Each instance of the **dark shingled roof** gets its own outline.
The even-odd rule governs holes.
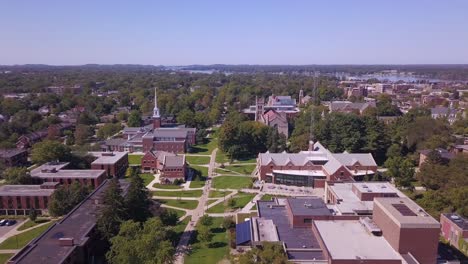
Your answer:
[[[328,216],[332,214],[322,199],[317,197],[312,198],[291,198],[286,200],[294,216]]]

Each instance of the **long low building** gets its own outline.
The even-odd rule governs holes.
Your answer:
[[[332,153],[317,141],[315,144],[311,142],[308,151],[302,151],[298,153],[260,153],[257,159],[257,167],[256,172],[259,180],[266,182],[271,183],[299,186],[305,186],[319,188],[323,188],[326,181],[361,181],[368,175],[372,175],[376,173],[377,169],[377,165],[374,159],[370,153]]]
[[[6,262],[10,264],[16,263],[27,264],[33,263],[38,264],[54,264],[77,263],[92,263],[100,248],[95,246],[95,237],[94,235],[97,218],[102,204],[103,195],[110,184],[109,180],[105,180],[102,185],[97,188],[84,200],[79,204],[69,213],[59,221],[55,223],[41,235],[33,240]],[[129,184],[125,181],[121,179],[120,184],[124,195],[126,194]]]
[[[0,186],[0,215],[28,215],[33,207],[39,214],[44,214],[48,212],[48,204],[58,184],[58,183],[47,182],[40,185],[6,185]]]
[[[284,198],[275,198],[270,201],[257,201],[257,217],[252,217],[244,221],[240,220],[236,226],[236,244],[239,249],[261,246],[262,242],[272,242],[281,244],[289,260],[293,263],[365,264],[436,264],[440,224],[413,201],[401,193],[394,193],[394,188],[387,191],[378,190],[383,186],[387,187],[388,183],[356,183],[356,186],[346,187],[344,191],[349,196],[354,193],[370,210],[361,215],[358,211],[351,214],[342,214],[336,210],[336,202],[326,202],[318,197]],[[356,206],[360,208],[360,204],[350,201],[349,207]],[[372,192],[366,190],[371,188]]]
[[[34,169],[30,173],[34,183],[40,184],[46,182],[57,182],[66,186],[70,185],[76,181],[84,185],[92,187],[93,189],[98,187],[107,178],[105,170],[81,170],[65,169],[70,164],[67,162],[50,162],[42,165]]]

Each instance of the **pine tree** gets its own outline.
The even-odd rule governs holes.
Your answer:
[[[104,194],[103,201],[103,207],[101,210],[99,217],[97,221],[97,228],[102,238],[108,240],[114,236],[118,234],[121,223],[127,219],[127,214],[125,206],[125,202],[123,196],[121,195],[122,191],[119,184],[118,180],[115,178],[113,178]]]
[[[147,189],[145,188],[143,179],[139,175],[136,170],[131,176],[129,189],[125,199],[125,203],[129,217],[133,220],[137,222],[144,222],[147,218],[151,216],[151,213],[149,209],[151,203]]]

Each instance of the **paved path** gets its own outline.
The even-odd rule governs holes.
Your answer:
[[[0,250],[0,254],[15,254],[20,250],[18,249],[8,249],[4,250]]]
[[[198,200],[201,198],[199,197],[175,197],[159,196],[152,196],[152,199],[156,199],[171,200]]]
[[[256,205],[256,201],[260,200],[262,198],[263,194],[264,193],[258,193],[252,200],[251,202],[247,203],[247,205],[242,208],[240,212],[243,213],[250,213],[251,209]]]
[[[206,180],[202,196],[199,199],[199,203],[196,209],[191,212],[192,219],[186,227],[177,246],[176,251],[175,260],[174,264],[180,264],[184,263],[184,257],[188,252],[190,248],[189,245],[190,239],[195,229],[196,224],[201,216],[204,214],[205,205],[207,202],[211,184],[211,180]],[[211,155],[210,162],[208,170],[208,177],[214,176],[213,175],[214,168],[215,164],[216,153],[218,149],[217,148],[213,150]]]

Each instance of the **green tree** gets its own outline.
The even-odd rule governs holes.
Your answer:
[[[122,191],[117,178],[113,178],[110,182],[104,194],[103,199],[103,205],[98,218],[97,223],[97,228],[101,237],[108,241],[113,237],[118,234],[121,223],[127,219],[128,215],[125,206],[125,201],[122,195]]]
[[[263,242],[261,247],[255,247],[240,256],[239,261],[240,264],[272,264],[270,263],[279,264],[284,264],[289,263],[286,255],[281,245],[277,243],[267,242]]]
[[[387,169],[386,173],[389,177],[393,178],[397,186],[412,189],[410,190],[414,189],[412,182],[414,179],[414,165],[412,161],[407,158],[399,157],[392,157],[387,160],[384,165]]]
[[[130,127],[137,127],[141,126],[142,120],[139,112],[135,110],[134,110],[132,111],[131,111],[129,116],[128,119],[127,125]]]
[[[110,249],[106,254],[106,258],[109,263],[129,264],[138,263],[151,263],[160,264],[173,263],[175,256],[175,250],[171,240],[174,234],[171,228],[166,227],[159,218],[151,218],[142,224],[137,222],[131,221],[123,222],[117,235],[111,238],[111,245]]]
[[[150,207],[151,202],[148,191],[144,185],[144,181],[143,180],[138,173],[134,172],[131,176],[130,181],[130,185],[127,194],[125,198],[125,205],[128,214],[131,219],[137,222],[144,222],[147,218],[151,216]]]
[[[206,226],[211,226],[213,223],[213,218],[210,216],[206,214],[204,214],[199,220],[201,225]]]
[[[76,127],[75,133],[74,134],[75,142],[77,145],[81,145],[85,144],[88,139],[93,135],[93,130],[90,126],[81,124],[78,124]]]
[[[121,125],[119,124],[106,123],[106,124],[98,129],[97,133],[97,137],[101,139],[106,139],[112,136],[117,133],[121,130]]]
[[[3,173],[3,177],[5,180],[7,184],[30,184],[32,180],[30,175],[27,169],[23,167],[11,167],[6,169]]]
[[[198,230],[197,238],[202,242],[207,244],[211,242],[213,238],[213,234],[210,229],[210,228],[204,225],[199,225],[197,232]]]
[[[40,164],[52,161],[69,161],[71,157],[71,151],[69,147],[64,145],[59,142],[50,140],[44,140],[44,141],[36,143],[32,148],[31,154],[31,158],[34,163]]]
[[[29,210],[29,217],[30,221],[35,222],[36,222],[37,216],[38,216],[37,211],[33,208]]]

